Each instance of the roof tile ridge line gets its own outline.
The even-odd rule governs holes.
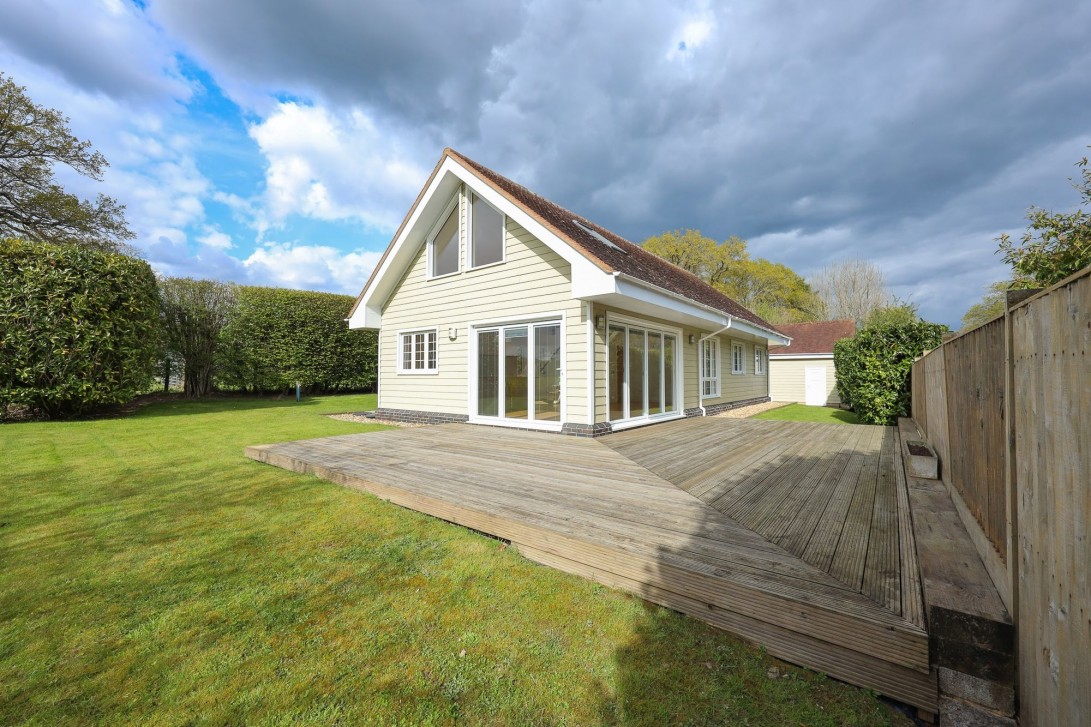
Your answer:
[[[476,166],[504,180],[513,186],[525,191],[528,195],[539,199],[547,204],[560,210],[571,216],[574,222],[578,222],[629,246],[653,259],[658,264],[663,264],[688,277],[699,284],[708,287],[757,319],[747,321],[772,332],[780,333],[775,326],[748,309],[729,296],[695,274],[655,254],[648,251],[641,245],[633,242],[625,238],[595,222],[552,201],[507,177],[457,152],[452,150],[453,154],[468,163],[475,175],[481,176]],[[573,245],[580,252],[600,263],[607,270],[612,272],[617,269],[600,262],[596,256],[581,245],[577,243]],[[511,200],[556,233],[560,232],[551,224],[540,219],[538,215],[529,210],[515,200]],[[561,236],[569,240],[568,234],[562,232]],[[689,300],[695,300],[688,296],[682,295]],[[650,284],[650,280],[641,282]],[[505,191],[505,196],[511,197]]]
[[[421,202],[426,191],[430,186],[448,154],[453,151],[449,148],[445,148],[426,181],[398,227],[379,260],[374,267],[367,281],[356,298],[346,318],[351,318],[356,311],[363,298],[364,294],[375,279],[378,273],[413,214]]]
[[[471,159],[452,149],[448,149],[452,156],[463,163],[464,168],[490,187],[502,195],[528,215],[548,229],[579,253],[605,272],[610,273],[617,272],[614,267],[606,263],[575,241],[566,233],[536,213],[515,196],[487,177],[482,170],[497,177],[554,207],[579,218],[579,216],[507,177]]]

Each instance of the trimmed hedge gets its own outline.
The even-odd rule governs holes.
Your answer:
[[[898,416],[908,416],[910,409],[910,392],[909,375],[913,360],[926,350],[934,348],[941,343],[943,334],[949,329],[944,325],[917,320],[913,322],[882,322],[867,326],[851,338],[843,339],[835,344],[834,352],[837,386],[842,402],[851,408],[862,422],[873,424],[895,425]]]
[[[376,380],[377,360],[377,337],[374,331],[349,330],[345,320],[354,300],[352,296],[318,292],[249,286],[240,288],[236,310],[222,337],[217,370],[217,382],[221,387],[259,392],[292,389],[298,380],[309,391],[358,391],[373,390]]]
[[[146,262],[117,253],[100,251],[84,246],[48,244],[7,239],[0,241],[0,418],[11,404],[23,405],[50,418],[80,416],[100,407],[127,402],[150,383],[156,361],[159,323],[158,299],[154,274]]]

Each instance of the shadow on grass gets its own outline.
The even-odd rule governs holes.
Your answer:
[[[137,408],[131,415],[138,418],[168,417],[198,414],[209,414],[251,410],[279,408],[306,408],[329,402],[337,397],[363,397],[369,394],[333,394],[316,397],[304,396],[301,401],[297,402],[294,395],[259,395],[219,396],[202,399],[187,399],[181,396],[168,400],[159,400]],[[363,406],[351,406],[346,402],[345,410],[360,409]]]

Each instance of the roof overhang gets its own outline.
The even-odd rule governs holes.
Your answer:
[[[573,275],[573,297],[590,300],[608,305],[636,314],[662,319],[700,329],[718,330],[730,325],[731,330],[767,341],[769,345],[787,345],[791,342],[790,338],[774,331],[758,326],[750,322],[638,279],[619,273],[607,274],[605,282],[601,274],[592,280],[580,281]]]

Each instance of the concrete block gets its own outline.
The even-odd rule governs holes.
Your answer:
[[[911,440],[906,442],[909,455],[908,460],[908,474],[912,477],[935,480],[939,478],[939,461],[934,451],[926,442],[919,440]]]
[[[1015,712],[1015,692],[1013,686],[982,679],[940,666],[937,670],[939,690],[942,695],[957,697],[965,701],[980,705],[1006,716],[1013,716]]]
[[[939,701],[940,726],[945,727],[1018,727],[1018,723],[1013,718],[953,697],[949,697],[941,695]]]

